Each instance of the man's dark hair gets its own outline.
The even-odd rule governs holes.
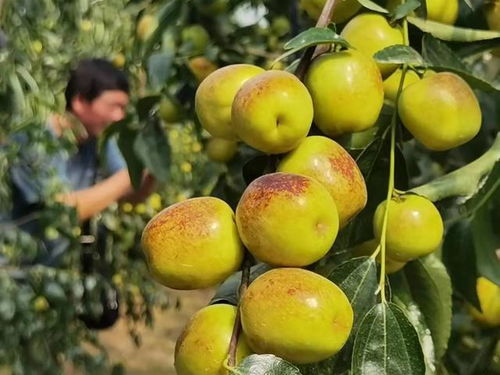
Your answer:
[[[126,75],[120,70],[114,67],[110,61],[103,59],[95,58],[93,59],[85,59],[79,62],[76,68],[71,71],[70,77],[65,91],[66,107],[69,111],[72,109],[72,101],[76,96],[80,96],[90,102],[99,96],[105,91],[112,90],[122,91],[129,94],[129,85]]]

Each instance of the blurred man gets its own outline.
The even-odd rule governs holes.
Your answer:
[[[124,119],[129,101],[129,85],[125,74],[104,59],[88,59],[80,62],[71,73],[65,93],[67,112],[62,115],[52,115],[48,122],[46,134],[55,145],[61,142],[61,149],[48,155],[31,146],[26,134],[15,135],[14,140],[22,144],[21,152],[17,162],[11,167],[11,178],[13,189],[13,206],[12,219],[18,221],[36,211],[42,209],[49,190],[53,188],[54,174],[64,190],[56,195],[57,200],[75,208],[82,223],[82,234],[89,234],[89,219],[105,209],[111,204],[123,199],[138,201],[147,197],[154,190],[155,180],[149,175],[145,176],[142,186],[138,191],[133,191],[126,164],[113,138],[104,145],[102,155],[98,155],[98,138],[109,125]],[[34,262],[52,266],[57,265],[68,246],[68,240],[61,238],[54,240],[43,239],[44,250]],[[93,236],[87,236],[86,244],[82,244],[82,272],[88,273],[100,268],[101,264],[95,264],[96,243],[87,240]],[[112,324],[117,316],[118,305],[116,299],[105,297],[106,302],[114,317],[110,322],[91,322],[87,324],[99,329]],[[21,227],[25,230],[40,237],[39,225],[34,219]],[[62,144],[63,140],[72,139],[75,144],[74,151],[68,151]]]

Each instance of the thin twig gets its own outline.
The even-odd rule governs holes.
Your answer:
[[[306,49],[303,55],[295,72],[295,75],[302,81],[313,58],[319,55],[329,49],[329,46],[325,45],[321,45],[317,46],[312,46]],[[323,28],[328,26],[332,18],[335,6],[336,6],[337,0],[328,0],[323,8],[322,12],[316,24],[316,28],[317,27]]]

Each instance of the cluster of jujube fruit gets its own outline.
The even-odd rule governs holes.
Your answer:
[[[474,93],[463,79],[451,73],[407,71],[401,94],[397,95],[402,73],[398,65],[377,63],[371,56],[383,48],[405,42],[401,28],[390,24],[383,15],[363,12],[344,25],[341,35],[353,48],[325,53],[313,60],[302,82],[292,73],[275,70],[266,71],[258,66],[237,64],[218,69],[201,82],[196,94],[195,107],[201,125],[214,137],[230,141],[241,141],[265,154],[280,154],[276,172],[263,175],[250,183],[242,195],[235,212],[221,199],[210,197],[193,198],[166,208],[151,220],[144,230],[142,244],[152,275],[163,285],[178,289],[212,288],[240,269],[246,248],[255,259],[275,267],[252,282],[242,296],[239,307],[222,304],[209,306],[196,313],[179,338],[176,349],[176,368],[179,375],[219,374],[227,356],[237,310],[241,313],[242,333],[239,338],[237,360],[251,353],[271,353],[295,363],[310,363],[326,359],[339,351],[348,339],[353,323],[353,310],[346,295],[334,283],[318,274],[301,268],[313,264],[325,256],[332,247],[339,233],[366,205],[367,193],[364,178],[355,161],[345,149],[330,137],[367,130],[375,125],[385,100],[393,103],[398,100],[400,118],[404,126],[421,144],[432,150],[447,150],[467,142],[478,133],[481,123],[481,111]],[[412,194],[399,194],[387,202],[380,202],[373,219],[374,239],[358,246],[354,253],[371,255],[378,246],[383,234],[384,214],[388,210],[385,244],[387,272],[396,272],[407,262],[435,251],[441,244],[444,229],[442,219],[434,204],[424,197]],[[312,123],[326,136],[308,136]]]

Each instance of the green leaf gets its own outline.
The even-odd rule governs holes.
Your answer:
[[[350,44],[333,30],[329,28],[325,28],[313,27],[299,34],[286,43],[283,48],[287,51],[276,59],[274,60],[272,64],[284,59],[289,56],[294,54],[299,51],[306,48],[321,44],[337,44],[346,48],[350,48]]]
[[[154,46],[161,40],[163,34],[167,28],[174,26],[181,17],[180,17],[186,4],[183,0],[173,0],[168,2],[159,10],[158,15],[158,26],[149,39],[148,39],[146,47],[146,55],[153,50]]]
[[[500,47],[500,38],[491,39],[482,41],[478,41],[474,43],[462,43],[456,48],[456,52],[459,56],[463,58],[478,54],[488,50],[491,50],[495,48]]]
[[[496,253],[500,248],[500,233],[498,230],[498,221],[495,221],[494,215],[500,207],[498,203],[491,201],[489,205],[484,205],[481,209],[477,211],[471,223],[471,227],[477,264],[478,274],[486,277],[500,286],[500,262]],[[500,190],[496,189],[497,193]],[[498,213],[496,218],[498,219]]]
[[[148,118],[152,116],[152,111],[159,101],[160,101],[161,97],[160,95],[151,95],[149,96],[143,97],[138,100],[136,104],[136,110],[140,120],[143,121],[147,120]]]
[[[136,190],[140,188],[142,180],[142,175],[144,168],[144,166],[142,162],[136,154],[134,150],[134,146],[135,140],[138,134],[138,131],[127,126],[125,126],[119,131],[118,141],[117,141],[120,151],[125,159],[128,169],[131,180],[132,185]]]
[[[373,307],[363,320],[355,339],[352,363],[352,375],[385,375],[403,374],[408,375],[425,374],[425,365],[422,351],[416,331],[403,312],[397,305],[381,303]]]
[[[367,257],[353,259],[343,263],[336,267],[325,276],[332,281],[342,289],[348,298],[354,310],[354,327],[358,326],[366,312],[376,304],[376,291],[378,286],[377,279],[377,268],[375,260]]]
[[[276,158],[270,155],[258,155],[253,158],[244,164],[242,170],[243,177],[246,183],[249,184],[254,180],[259,177],[265,174],[274,172],[276,169],[275,164]]]
[[[474,250],[474,244],[469,220],[464,219],[454,223],[448,230],[443,245],[442,256],[451,278],[454,290],[460,294],[474,306],[479,307],[479,303],[476,292],[476,281],[477,277],[476,262]]]
[[[421,345],[426,367],[426,374],[433,374],[436,364],[435,347],[432,338],[431,332],[426,322],[420,307],[415,301],[410,290],[410,287],[406,275],[402,272],[398,272],[388,276],[390,277],[391,295],[392,302],[402,308],[407,318],[415,328]]]
[[[463,0],[466,5],[467,5],[469,9],[473,11],[474,9],[474,7],[470,0]]]
[[[496,197],[500,188],[500,162],[497,162],[490,173],[483,179],[484,183],[481,183],[479,188],[470,199],[467,200],[465,204],[466,210],[466,214],[471,214],[478,210],[486,203],[491,199]]]
[[[349,43],[334,31],[328,28],[313,27],[299,34],[287,42],[283,47],[286,50],[293,50],[297,51],[301,49],[320,44],[342,43],[340,44],[346,47],[349,47]]]
[[[297,367],[286,361],[280,358],[270,354],[260,355],[256,355],[254,354],[244,359],[242,363],[234,369],[229,371],[231,374],[236,375],[301,375]]]
[[[364,7],[373,11],[375,11],[381,13],[389,13],[389,11],[376,3],[370,0],[358,0],[359,3]]]
[[[430,68],[438,72],[452,72],[460,76],[473,88],[482,90],[488,92],[499,92],[500,88],[495,87],[489,82],[482,78],[475,76],[470,68],[462,61],[458,55],[454,52],[443,42],[429,35],[425,35],[422,42],[422,53]]]
[[[478,30],[459,27],[413,17],[407,17],[407,20],[412,24],[421,30],[430,34],[437,38],[448,41],[467,42],[471,42],[491,39],[500,38],[500,32],[483,30]]]
[[[158,121],[155,119],[148,122],[142,131],[139,132],[133,146],[134,150],[140,159],[143,165],[161,182],[168,182],[170,175],[171,155],[171,151],[169,143]]]
[[[404,272],[407,277],[413,298],[420,308],[424,316],[426,322],[431,332],[435,348],[436,357],[439,361],[446,351],[451,331],[452,303],[452,294],[451,281],[446,269],[442,263],[436,256],[432,254],[426,257],[420,258],[410,263],[404,268]]]
[[[148,71],[149,81],[152,88],[157,91],[161,89],[165,84],[168,78],[175,54],[175,53],[171,51],[162,52],[156,53],[150,56],[148,60]]]
[[[392,22],[396,21],[405,17],[411,13],[414,10],[421,6],[421,4],[420,0],[408,0],[402,4],[398,5],[395,9],[392,15]]]
[[[439,65],[457,69],[464,71],[468,71],[469,69],[465,63],[447,46],[447,44],[440,40],[435,38],[429,34],[425,34],[422,40],[422,55],[429,64],[439,66]]]
[[[378,63],[399,64],[422,65],[424,64],[424,60],[420,54],[410,46],[400,45],[393,45],[383,49],[374,54],[374,58]]]

